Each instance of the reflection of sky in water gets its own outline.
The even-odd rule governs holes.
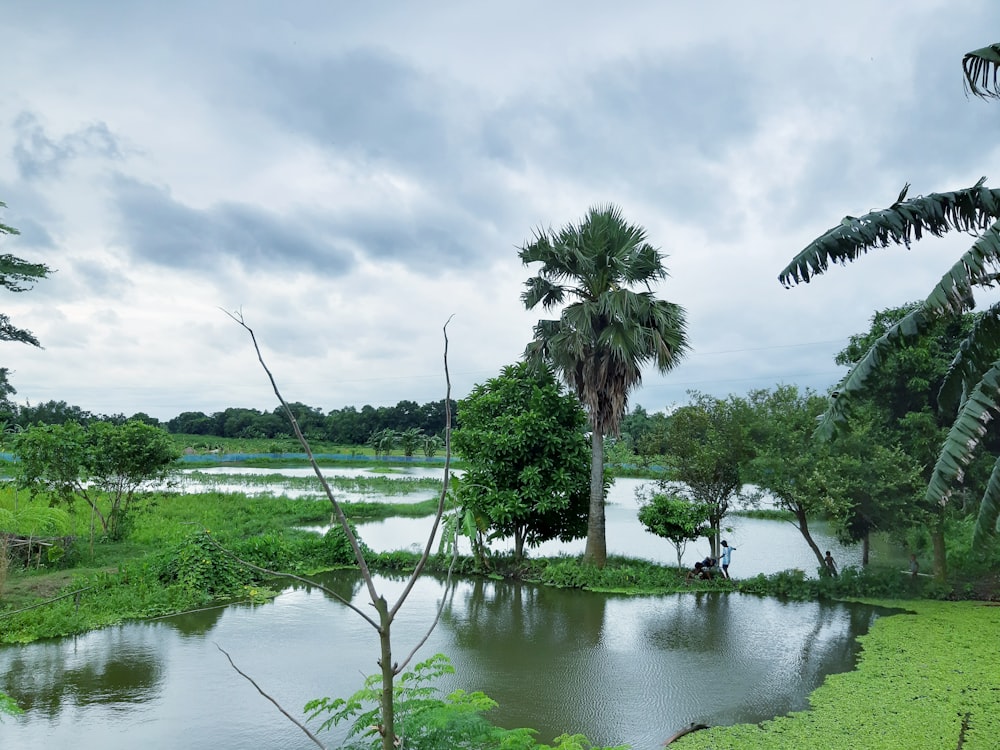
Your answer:
[[[724,536],[735,549],[730,573],[736,577],[748,577],[761,573],[768,574],[797,567],[813,577],[819,565],[797,528],[788,522],[731,516],[726,520]],[[636,489],[649,483],[643,479],[617,478],[609,490],[606,511],[608,554],[623,555],[676,565],[676,552],[669,542],[647,532],[637,519],[638,504]],[[359,532],[367,545],[377,551],[423,549],[433,519],[395,517],[359,525]],[[840,567],[860,564],[860,546],[846,547],[838,542],[825,523],[818,521],[811,525],[812,535],[822,551],[829,549]],[[353,467],[323,467],[324,474],[331,477],[395,476],[441,478],[442,468],[405,467],[389,472]],[[310,467],[289,468],[214,467],[196,470],[208,474],[235,475],[261,475],[278,474],[291,477],[309,477],[314,475]],[[434,495],[425,491],[390,496],[342,491],[337,489],[337,498],[347,501],[390,502],[401,503],[422,501]],[[567,543],[552,540],[526,552],[532,556],[581,555],[585,548],[585,539]],[[703,539],[687,545],[682,561],[688,567],[709,553],[708,542]],[[235,484],[205,488],[251,494],[276,491],[274,487]],[[905,556],[875,545],[872,552],[873,562],[879,562],[880,556],[891,562],[901,562]],[[319,496],[317,492],[289,489],[276,492],[292,497]],[[513,541],[498,540],[492,545],[495,551],[513,551]],[[317,526],[311,529],[323,534],[330,526]],[[468,542],[461,540],[460,549],[469,553]],[[197,491],[198,487],[192,483],[187,491]]]
[[[241,493],[251,496],[272,495],[293,498],[327,498],[318,484],[314,489],[284,486],[279,482],[271,484],[243,483],[238,480],[239,476],[265,476],[276,475],[295,478],[310,478],[316,475],[311,467],[277,468],[244,467],[223,466],[182,470],[177,476],[175,490],[188,493],[203,492]],[[424,478],[443,478],[443,470],[423,467],[394,467],[390,470],[353,467],[322,467],[323,475],[329,478],[382,477],[389,479]],[[385,495],[374,492],[354,491],[333,487],[336,499],[346,502],[389,502],[402,503],[422,501],[435,494],[425,490],[397,495]],[[224,476],[233,480],[219,483],[201,481],[197,474]]]
[[[788,522],[735,516],[729,516],[724,523],[724,537],[734,547],[730,575],[743,578],[797,568],[814,577],[819,563],[797,528]],[[634,491],[648,480],[618,478],[609,490],[606,512],[606,535],[609,554],[640,558],[676,566],[676,551],[669,542],[646,531],[637,518],[638,504]],[[425,543],[432,519],[394,517],[359,525],[358,530],[364,542],[373,550],[420,549]],[[838,542],[825,523],[816,521],[810,527],[813,538],[823,551],[829,549],[840,567],[861,564],[861,546],[845,547]],[[551,541],[526,551],[529,556],[583,555],[586,540],[580,539],[567,543]],[[706,539],[688,544],[682,559],[685,566],[691,566],[710,552]],[[494,551],[513,551],[513,540],[499,540],[493,543]],[[879,562],[880,547],[873,546],[872,562]],[[464,553],[470,552],[468,542],[462,538],[459,549]],[[882,550],[883,554],[895,561],[901,553]]]
[[[417,659],[441,652],[450,655],[458,673],[441,681],[441,690],[482,690],[501,704],[490,716],[505,726],[535,726],[544,742],[564,731],[582,731],[600,743],[627,742],[637,749],[658,747],[671,733],[693,720],[713,724],[759,720],[801,708],[825,674],[853,666],[853,637],[871,624],[871,609],[838,604],[788,603],[745,595],[613,596],[477,579],[458,582],[446,599],[441,621]],[[229,666],[215,644],[229,651],[235,663],[300,719],[305,701],[322,696],[347,696],[361,685],[363,675],[377,671],[378,636],[366,622],[322,592],[295,584],[271,602],[259,606],[239,605],[96,631],[79,637],[0,649],[0,686],[28,708],[28,714],[0,725],[0,747],[93,750],[121,747],[238,749],[254,747],[300,750],[315,747]],[[417,583],[394,628],[395,657],[407,654],[432,622],[443,593],[439,579],[423,577]],[[368,613],[367,593],[355,571],[323,575],[324,583]],[[392,604],[405,583],[379,577],[376,586]],[[330,748],[340,746],[343,727],[322,735]]]

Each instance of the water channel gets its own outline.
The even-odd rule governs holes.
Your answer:
[[[417,658],[441,652],[450,656],[458,672],[440,687],[482,690],[500,703],[492,718],[502,726],[533,726],[545,742],[565,731],[584,732],[597,743],[630,743],[635,750],[657,747],[677,729],[693,721],[711,724],[757,721],[807,707],[807,695],[829,674],[853,668],[859,634],[866,632],[877,613],[870,607],[837,603],[790,603],[738,594],[691,594],[625,597],[486,580],[459,581],[447,594],[442,619]],[[0,650],[0,685],[27,713],[0,724],[0,747],[72,747],[78,750],[118,748],[311,748],[312,744],[231,668],[216,644],[297,717],[311,698],[347,696],[360,687],[364,675],[376,671],[377,637],[369,625],[325,593],[295,585],[267,604],[229,606]],[[791,567],[813,570],[816,564],[797,531],[785,522],[735,518],[728,533],[737,550],[732,569],[739,577]],[[617,480],[608,500],[609,549],[675,564],[674,549],[637,526],[633,480]],[[396,656],[406,654],[431,622],[443,592],[442,581],[428,577],[418,582],[396,626]],[[362,538],[374,548],[406,548],[425,532],[427,520],[415,519],[412,528],[394,521],[361,526]],[[356,573],[342,572],[323,578],[330,587],[370,610]],[[403,583],[383,578],[378,583],[391,601]],[[340,727],[322,737],[331,749],[339,745],[344,731]],[[836,546],[820,535],[848,565],[853,551]]]

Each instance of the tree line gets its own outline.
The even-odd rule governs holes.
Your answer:
[[[106,422],[117,425],[135,421],[165,428],[169,433],[231,438],[254,438],[277,439],[294,437],[287,417],[280,406],[268,412],[252,408],[231,407],[209,414],[199,411],[184,412],[164,422],[141,411],[129,416],[122,414],[96,414],[64,401],[51,400],[37,404],[18,405],[9,400],[9,396],[0,401],[0,429],[6,432],[18,432],[34,425],[60,425],[72,422],[84,425],[96,422]],[[422,404],[403,399],[394,406],[349,406],[325,412],[320,408],[297,402],[289,405],[307,439],[345,445],[366,445],[375,434],[390,431],[399,434],[418,432],[426,436],[436,436],[443,433],[445,426],[445,403],[443,399]],[[0,367],[0,390],[6,381],[6,372]],[[451,408],[455,414],[456,404],[452,399]]]

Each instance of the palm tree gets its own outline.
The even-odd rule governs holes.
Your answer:
[[[547,311],[567,303],[557,320],[541,320],[534,326],[534,338],[524,351],[527,360],[547,361],[577,395],[587,410],[592,433],[591,490],[585,560],[602,568],[606,562],[604,455],[604,435],[618,435],[630,391],[641,383],[642,366],[652,361],[661,373],[671,370],[687,350],[684,310],[679,305],[655,298],[650,285],[667,277],[662,254],[646,241],[644,228],[627,223],[616,205],[592,207],[580,225],[568,225],[558,232],[538,229],[533,240],[518,251],[523,264],[542,263],[537,275],[527,281],[521,298],[529,310],[540,304]],[[628,287],[644,285],[645,291],[634,291]]]
[[[891,207],[856,218],[849,216],[808,245],[778,276],[785,287],[806,282],[829,269],[831,263],[845,264],[874,249],[897,245],[907,246],[927,232],[938,237],[952,230],[975,235],[975,242],[943,276],[925,299],[875,341],[837,387],[816,432],[825,439],[846,426],[856,400],[889,351],[920,339],[940,318],[957,318],[976,307],[974,288],[991,288],[1000,280],[1000,190],[986,189],[984,176],[971,188],[907,199],[907,184]],[[965,467],[970,463],[989,426],[1000,412],[1000,302],[978,312],[971,333],[960,343],[940,390],[939,403],[958,412],[938,457],[926,491],[927,502],[945,504],[962,481]],[[963,66],[967,91],[981,98],[1000,98],[1000,43],[964,55]],[[981,547],[994,537],[1000,512],[1000,463],[998,459],[987,485],[974,532],[974,546]]]

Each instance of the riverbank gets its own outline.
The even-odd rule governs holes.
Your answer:
[[[1000,659],[1000,605],[974,602],[888,601],[876,603],[906,609],[906,613],[880,618],[862,641],[863,650],[856,671],[830,676],[810,697],[811,709],[757,724],[715,728],[689,734],[671,745],[681,750],[801,750],[806,747],[827,750],[853,750],[873,748],[880,750],[912,750],[916,748],[993,750],[1000,735],[1000,675],[995,668]]]

